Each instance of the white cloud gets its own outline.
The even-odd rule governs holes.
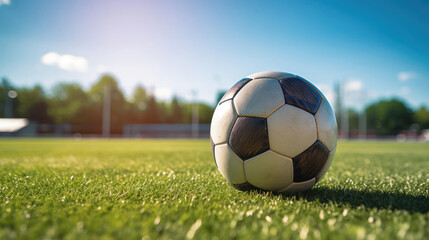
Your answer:
[[[171,99],[173,95],[173,91],[171,89],[167,88],[155,88],[153,92],[154,92],[155,97],[159,100],[165,100],[163,101],[169,100]]]
[[[405,96],[403,95],[408,95],[410,93],[410,89],[407,87],[405,86],[401,88],[400,91],[400,95]]]
[[[46,65],[54,65],[64,70],[70,71],[85,72],[87,71],[88,67],[88,62],[86,58],[78,56],[76,56],[68,54],[61,55],[55,52],[51,52],[47,53],[41,57],[41,61]]]
[[[359,91],[363,89],[363,84],[361,80],[359,79],[354,79],[352,78],[348,80],[348,81],[345,85],[345,90],[350,91]]]
[[[10,4],[10,0],[0,0],[0,5],[9,5]]]
[[[405,82],[416,77],[416,74],[413,72],[399,72],[397,77],[399,78],[397,79],[403,82]]]
[[[60,55],[54,52],[49,52],[42,56],[41,60],[42,62],[43,63],[47,65],[55,65],[57,63],[60,56]]]

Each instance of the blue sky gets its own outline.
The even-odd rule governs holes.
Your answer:
[[[37,83],[49,90],[58,82],[79,82],[85,89],[93,84],[103,72],[109,72],[116,76],[122,88],[129,96],[136,85],[140,84],[153,91],[161,98],[168,99],[173,93],[187,99],[193,90],[198,91],[198,98],[212,104],[219,89],[227,89],[240,79],[254,72],[273,70],[289,72],[302,76],[317,85],[329,98],[333,97],[332,84],[342,81],[347,86],[350,105],[360,108],[362,104],[380,98],[396,96],[404,99],[413,107],[429,104],[429,3],[424,1],[223,1],[97,1],[93,0],[51,1],[0,0],[0,77],[6,77],[17,86],[31,86]],[[365,92],[366,101],[359,97],[359,92]]]

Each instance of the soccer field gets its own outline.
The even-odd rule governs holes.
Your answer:
[[[46,139],[1,139],[0,147],[0,239],[183,239],[187,238],[204,239],[354,239],[429,239],[429,143],[357,142],[339,142],[335,159],[328,173],[312,190],[293,196],[268,193],[240,192],[231,187],[217,170],[211,154],[209,140],[84,140]]]

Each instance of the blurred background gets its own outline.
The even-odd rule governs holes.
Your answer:
[[[211,118],[217,102],[234,83],[252,73],[271,70],[289,72],[302,76],[316,85],[325,95],[335,110],[339,127],[339,136],[344,139],[388,139],[429,141],[429,1],[322,1],[140,1],[86,0],[64,1],[50,1],[0,0],[0,136],[101,137],[208,137]]]

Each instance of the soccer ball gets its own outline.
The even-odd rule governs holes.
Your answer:
[[[210,131],[210,138],[213,154],[218,170],[236,189],[244,191],[255,189],[259,189],[277,192],[294,193],[307,190],[320,180],[327,171],[334,157],[337,141],[337,126],[333,110],[324,95],[312,84],[299,76],[287,73],[270,71],[252,74],[236,83],[223,97],[218,104],[213,115]]]

